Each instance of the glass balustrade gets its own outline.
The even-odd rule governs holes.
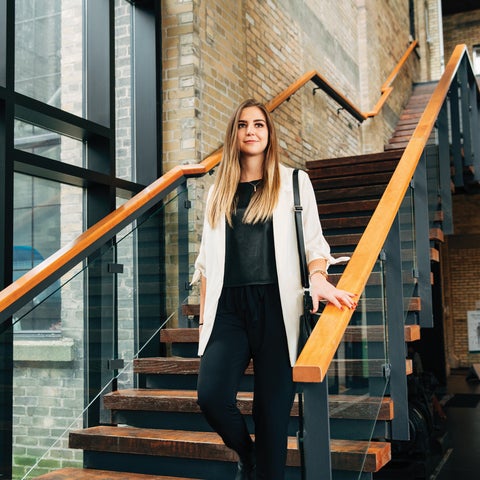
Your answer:
[[[13,479],[34,478],[48,471],[69,466],[82,466],[82,451],[68,448],[68,432],[88,426],[111,423],[111,412],[103,406],[103,396],[112,390],[135,387],[139,383],[133,369],[133,360],[142,356],[161,355],[158,331],[167,324],[176,325],[182,322],[179,307],[185,287],[178,279],[188,279],[188,224],[179,226],[179,218],[188,200],[186,190],[182,189],[167,196],[165,201],[122,230],[115,238],[55,282],[14,314],[11,327],[2,333],[2,342],[14,332],[13,434]]]
[[[370,442],[378,438],[384,438],[389,419],[389,407],[384,398],[387,391],[389,366],[387,343],[384,261],[379,258],[358,301],[358,305],[351,319],[328,373],[329,404],[331,437],[333,440],[354,441],[357,453],[348,467],[350,474],[349,478],[362,478],[364,471],[371,469],[370,460],[367,454]],[[333,460],[333,479],[347,478],[344,471],[337,470]]]
[[[198,303],[198,289],[189,285],[200,238],[202,215],[200,211],[205,187],[204,182],[189,181],[188,191],[183,184],[159,205],[125,228],[112,240],[37,296],[13,316],[12,330],[4,332],[3,336],[14,335],[14,393],[13,458],[15,479],[28,479],[61,467],[82,465],[82,451],[68,448],[68,432],[90,426],[112,424],[111,411],[103,406],[103,396],[113,390],[142,387],[142,381],[134,371],[133,362],[136,358],[161,356],[170,353],[158,341],[158,332],[163,327],[196,327],[195,308]],[[404,344],[394,345],[388,333],[388,305],[386,292],[388,257],[382,253],[376,263],[328,372],[330,427],[332,441],[357,441],[357,453],[348,468],[352,478],[360,478],[374,468],[368,449],[372,442],[389,438],[393,411],[390,393],[391,351],[404,348]],[[402,275],[397,288],[400,295],[403,291],[404,319],[409,323],[415,301],[415,249],[413,196],[409,189],[399,213],[399,223]],[[345,479],[345,471],[337,470],[333,461],[333,478]],[[330,274],[337,279],[344,267],[332,265]],[[40,335],[34,325],[48,325]]]

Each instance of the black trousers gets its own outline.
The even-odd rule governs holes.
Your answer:
[[[280,301],[278,286],[274,284],[224,288],[220,298],[213,331],[201,360],[198,382],[198,403],[211,427],[221,436],[225,444],[237,452],[240,458],[248,458],[251,453],[253,446],[244,418],[237,407],[236,398],[242,376],[252,358],[254,369],[254,387],[253,418],[255,426],[255,447],[257,466],[257,479],[268,480],[284,480],[287,449],[288,423],[295,392]]]

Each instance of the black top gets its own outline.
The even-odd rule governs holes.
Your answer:
[[[250,285],[269,284],[277,282],[273,233],[273,224],[271,219],[265,222],[260,222],[253,224],[247,224],[242,222],[244,214],[258,183],[259,181],[239,183],[237,190],[237,207],[235,212],[232,216],[232,228],[227,222],[226,227],[226,251],[224,285],[228,287]]]

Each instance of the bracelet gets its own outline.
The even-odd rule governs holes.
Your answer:
[[[199,323],[199,326],[201,326],[205,323],[201,322],[203,323]]]
[[[326,270],[322,269],[314,269],[313,271],[309,273],[309,278],[310,280],[312,276],[318,273],[319,273],[326,279],[328,279],[328,274]]]

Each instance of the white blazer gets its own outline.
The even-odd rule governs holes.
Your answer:
[[[292,179],[293,168],[280,165],[280,173],[281,183],[278,201],[273,213],[273,230],[276,265],[283,317],[288,345],[290,361],[293,367],[297,357],[297,345],[299,330],[299,317],[302,312],[303,289],[301,283],[294,214],[293,188]],[[207,279],[204,312],[204,324],[200,336],[198,354],[203,354],[213,329],[219,298],[223,287],[226,237],[226,221],[223,217],[213,230],[205,217],[200,251],[195,263],[195,271],[192,283],[197,282],[202,274]],[[346,257],[335,259],[331,256],[329,247],[322,233],[314,191],[310,180],[306,172],[299,170],[299,186],[303,215],[304,238],[307,263],[320,258],[326,259],[328,265],[347,260]],[[211,196],[212,186],[208,192],[207,205]]]

